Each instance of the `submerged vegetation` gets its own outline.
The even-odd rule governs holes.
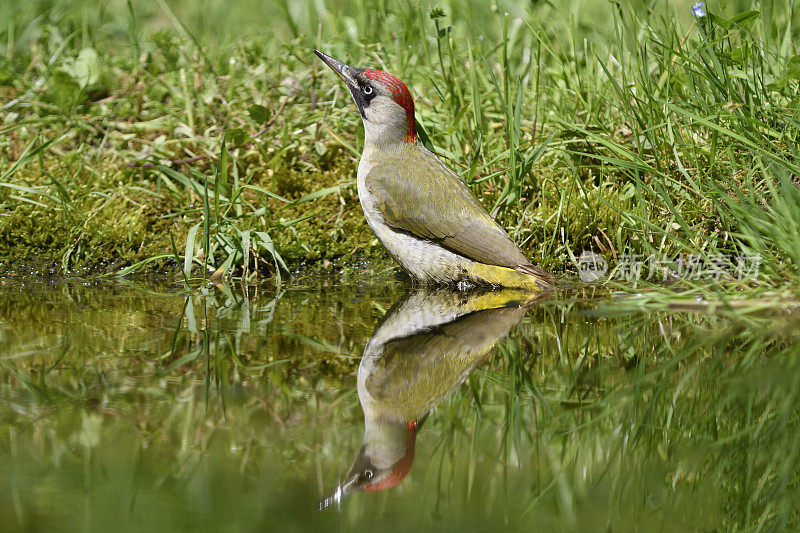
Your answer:
[[[318,2],[121,2],[6,2],[1,6],[0,63],[0,269],[11,272],[27,264],[66,272],[88,268],[117,273],[138,269],[183,270],[187,276],[272,274],[302,264],[387,259],[363,220],[353,181],[363,133],[347,94],[310,52],[315,46],[354,64],[384,68],[407,82],[417,102],[417,117],[424,137],[463,177],[532,258],[551,270],[571,269],[582,249],[593,249],[614,265],[625,255],[760,256],[760,278],[746,282],[750,287],[795,287],[800,280],[799,107],[798,5],[782,2],[710,4],[694,12],[683,2],[482,2],[454,0],[439,7],[330,0]]]

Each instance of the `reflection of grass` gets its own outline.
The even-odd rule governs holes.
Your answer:
[[[504,343],[500,368],[485,370],[507,390],[498,437],[502,443],[501,464],[537,465],[541,480],[534,485],[526,512],[535,516],[545,502],[552,501],[576,522],[602,497],[610,520],[626,518],[652,525],[652,512],[666,525],[678,519],[687,527],[757,528],[782,529],[798,521],[797,495],[800,454],[798,448],[798,347],[794,321],[775,321],[771,318],[737,322],[715,317],[688,318],[673,314],[658,314],[601,319],[570,341],[576,327],[534,324],[520,330],[519,336]]]
[[[507,0],[496,3],[459,0],[428,10],[406,3],[378,9],[370,2],[322,1],[157,2],[104,9],[76,1],[6,2],[0,8],[0,42],[7,43],[0,55],[0,258],[7,268],[27,259],[60,266],[93,265],[112,271],[155,258],[162,265],[176,259],[190,275],[279,273],[287,262],[386,258],[366,226],[356,201],[353,174],[362,141],[359,120],[340,84],[309,51],[316,46],[353,63],[384,67],[410,82],[422,130],[531,255],[550,269],[571,261],[581,249],[592,247],[614,262],[622,254],[698,254],[709,260],[720,254],[760,254],[764,285],[796,287],[800,209],[798,194],[798,72],[796,8],[784,2],[757,3],[762,12],[713,12],[713,18],[692,19],[688,3],[616,4],[578,0],[565,7],[550,3]]]
[[[60,490],[62,501],[80,501],[87,482],[96,519],[104,515],[118,495],[139,521],[155,510],[168,514],[192,505],[186,498],[203,496],[208,513],[264,506],[282,520],[299,521],[354,457],[362,428],[353,372],[372,328],[392,300],[380,286],[355,297],[346,292],[309,293],[288,288],[277,301],[272,294],[249,300],[234,292],[192,297],[188,308],[184,295],[68,285],[34,291],[3,288],[0,364],[0,472],[16,483],[0,492],[0,508],[20,510],[4,517],[7,524],[77,514],[44,506],[19,479],[24,473],[42,494]],[[511,527],[536,522],[544,528],[590,528],[780,529],[797,526],[799,344],[790,318],[685,314],[663,311],[626,314],[598,309],[586,315],[590,302],[569,305],[542,303],[468,380],[430,414],[418,436],[416,465],[402,485],[384,495],[359,494],[344,502],[342,520],[355,527],[386,527],[392,517],[403,516],[404,524],[428,524],[438,516],[455,526],[502,520]],[[246,528],[263,520],[259,513],[237,517]]]

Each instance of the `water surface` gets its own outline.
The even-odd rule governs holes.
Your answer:
[[[642,309],[628,300],[568,292],[541,301],[515,292],[463,293],[411,290],[392,278],[357,284],[326,280],[259,290],[220,286],[189,293],[171,285],[72,281],[49,282],[6,279],[0,285],[0,530],[92,531],[303,530],[457,531],[474,530],[688,531],[737,528],[776,529],[798,526],[800,348],[795,317],[787,313],[697,312]]]

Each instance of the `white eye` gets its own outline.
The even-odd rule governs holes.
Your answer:
[[[372,470],[366,470],[364,471],[364,475],[368,481],[370,479],[374,476],[372,475],[374,475]],[[371,88],[370,91],[371,93]]]
[[[362,88],[362,92],[366,95],[368,95],[372,94],[373,90],[373,89],[371,86],[367,85]]]

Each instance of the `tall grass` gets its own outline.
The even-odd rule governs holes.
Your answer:
[[[3,5],[5,57],[0,60],[4,141],[0,142],[0,245],[13,260],[45,256],[64,268],[103,263],[109,272],[131,272],[151,261],[172,262],[191,277],[277,275],[287,262],[384,258],[360,216],[352,180],[363,133],[346,93],[308,51],[315,46],[353,64],[377,66],[397,74],[413,89],[422,138],[459,171],[484,203],[534,258],[552,270],[568,269],[582,249],[592,248],[616,264],[622,255],[761,255],[761,276],[747,287],[796,287],[798,246],[798,10],[794,3],[772,2],[708,5],[706,17],[694,17],[687,2],[605,4],[575,0],[566,4],[453,1],[430,7],[334,1],[274,2],[183,2],[115,5],[94,11],[77,2]]]

